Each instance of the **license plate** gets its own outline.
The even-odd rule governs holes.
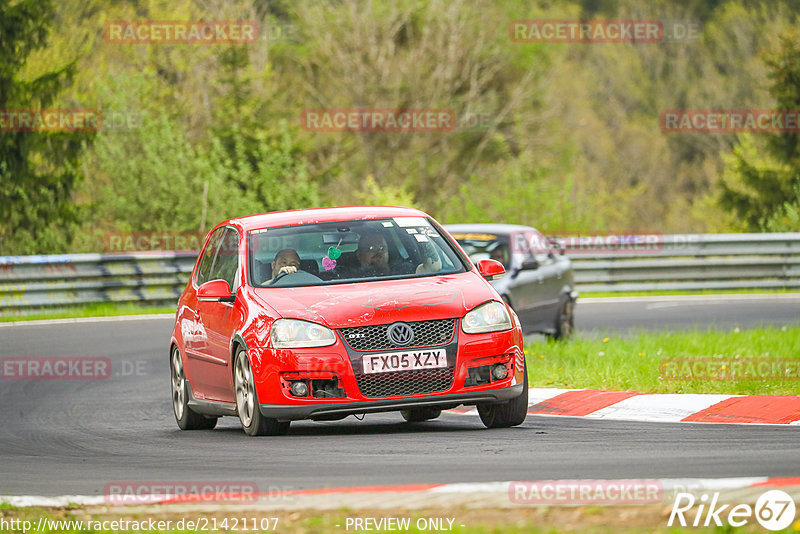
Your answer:
[[[447,358],[445,349],[399,352],[367,355],[363,357],[363,369],[365,374],[424,369],[447,367]]]

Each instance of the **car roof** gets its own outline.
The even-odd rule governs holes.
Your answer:
[[[444,228],[451,233],[480,233],[505,234],[509,234],[522,231],[539,231],[532,227],[520,225],[510,224],[484,223],[478,223],[474,224],[471,223],[467,224],[460,224],[444,225]]]
[[[418,217],[430,217],[425,213],[416,209],[404,207],[374,206],[350,206],[346,207],[337,207],[302,209],[267,213],[235,218],[224,221],[216,226],[232,225],[240,228],[245,232],[256,229],[303,224],[309,224],[345,220],[372,219],[413,216]]]

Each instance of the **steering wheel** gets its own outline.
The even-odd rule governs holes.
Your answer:
[[[276,282],[290,274],[295,274],[300,271],[297,271],[293,273],[286,272],[282,272],[280,273],[272,279],[268,285],[274,285]]]

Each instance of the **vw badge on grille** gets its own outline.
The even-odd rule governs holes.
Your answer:
[[[389,326],[387,332],[387,336],[390,342],[396,345],[403,346],[409,345],[413,342],[414,334],[413,329],[406,323],[400,321]]]

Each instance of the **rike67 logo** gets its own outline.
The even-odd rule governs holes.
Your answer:
[[[691,525],[695,527],[702,526],[707,527],[713,524],[721,528],[724,523],[734,527],[742,527],[754,518],[763,528],[773,531],[782,530],[790,526],[794,521],[796,510],[795,504],[791,496],[782,490],[769,490],[759,496],[754,507],[747,504],[730,505],[718,503],[720,494],[717,492],[710,496],[704,492],[698,499],[692,493],[677,493],[667,525],[671,527],[676,519],[681,526],[688,526],[686,515],[691,515],[692,509],[697,506]]]

